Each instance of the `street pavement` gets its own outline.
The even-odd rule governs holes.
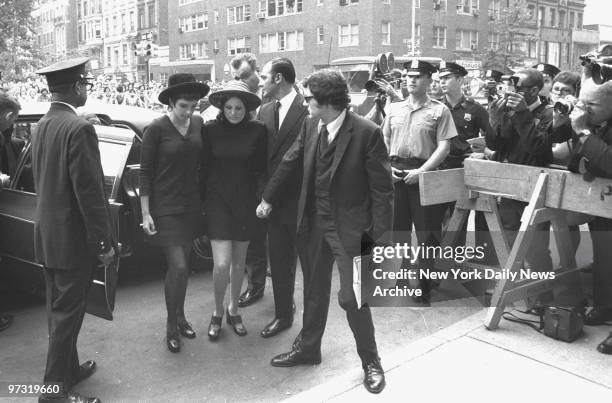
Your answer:
[[[354,370],[359,371],[358,382],[362,376],[361,366],[344,312],[337,304],[338,278],[334,273],[330,311],[322,348],[323,361],[320,365],[289,368],[273,368],[268,362],[276,354],[288,351],[301,326],[303,281],[301,275],[297,275],[296,296],[297,313],[292,329],[270,339],[262,339],[258,333],[274,315],[273,300],[269,277],[264,298],[253,306],[241,310],[249,335],[240,338],[224,323],[221,338],[216,342],[209,342],[206,332],[213,306],[213,290],[210,272],[193,274],[190,280],[186,302],[186,315],[194,326],[197,336],[194,340],[183,339],[181,353],[173,354],[165,346],[165,309],[163,291],[162,271],[156,263],[148,267],[139,267],[140,273],[120,278],[114,321],[106,321],[87,314],[80,334],[78,347],[81,361],[92,358],[98,362],[98,369],[94,376],[79,384],[76,390],[84,394],[100,397],[103,402],[176,402],[208,401],[215,402],[271,402],[284,400]],[[21,302],[10,301],[3,304],[15,317],[14,324],[0,335],[0,381],[40,381],[43,375],[47,348],[47,325],[44,304],[24,298]],[[426,337],[478,311],[482,306],[474,299],[456,302],[456,307],[424,308],[372,308],[380,355],[384,366],[402,348],[415,341]],[[24,402],[28,399],[16,398],[11,401]]]

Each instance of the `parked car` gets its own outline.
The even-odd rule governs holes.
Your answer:
[[[99,120],[99,124],[94,124],[98,138],[106,191],[111,209],[113,225],[122,246],[121,258],[134,257],[152,252],[151,247],[147,247],[140,224],[142,220],[140,207],[138,182],[142,135],[146,126],[162,114],[148,109],[92,102],[79,109],[79,113],[91,120]],[[30,136],[39,121],[49,108],[49,103],[23,104],[13,135],[25,139],[26,143],[19,158],[17,168],[8,187],[0,189],[0,251],[2,270],[8,275],[17,279],[19,284],[29,284],[28,291],[44,296],[44,283],[40,264],[35,261],[33,244],[34,218],[36,199],[31,166],[31,151]],[[114,267],[100,268],[95,276],[88,306],[88,312],[111,320],[114,304],[114,292],[119,264]],[[195,244],[191,259],[193,264],[211,266],[212,262],[209,244],[206,239],[200,239]]]

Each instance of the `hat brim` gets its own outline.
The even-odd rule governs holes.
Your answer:
[[[167,88],[160,92],[158,99],[162,104],[168,105],[169,99],[173,94],[182,93],[194,93],[198,94],[199,99],[204,98],[208,93],[210,89],[208,85],[203,83],[197,82],[187,82],[174,85]]]
[[[413,77],[424,76],[432,76],[433,72],[429,72],[413,71],[408,71],[407,74],[407,76]]]
[[[256,110],[261,104],[261,99],[255,94],[250,92],[238,90],[221,90],[211,94],[209,97],[209,101],[211,104],[219,109],[223,108],[222,102],[224,99],[228,99],[232,97],[238,97],[244,102],[246,107],[248,111]]]

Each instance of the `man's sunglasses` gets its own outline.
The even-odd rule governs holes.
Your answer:
[[[78,82],[80,85],[84,85],[88,91],[91,91],[93,89],[94,85],[94,83],[87,80],[81,80]]]

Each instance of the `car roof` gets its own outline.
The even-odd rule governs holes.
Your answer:
[[[159,112],[144,108],[124,105],[107,104],[93,100],[91,102],[87,102],[86,105],[77,109],[80,114],[93,113],[97,115],[105,115],[116,122],[126,122],[132,125],[139,131],[139,135],[143,133],[145,127],[153,120],[163,115]],[[31,118],[35,119],[43,116],[49,110],[50,102],[33,102],[21,105],[20,116],[23,118]]]
[[[365,63],[367,64],[371,63],[372,64],[375,62],[376,56],[356,56],[352,57],[348,57],[336,59],[331,61],[330,65],[334,66],[352,64],[361,64]],[[398,63],[403,63],[411,61],[415,59],[426,61],[435,65],[439,65],[443,59],[437,57],[403,56],[394,56],[395,62]]]

